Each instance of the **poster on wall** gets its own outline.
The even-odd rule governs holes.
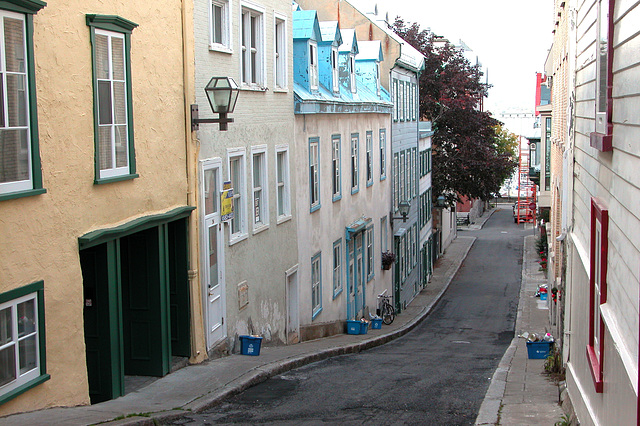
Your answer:
[[[234,219],[233,205],[233,199],[234,195],[232,186],[231,185],[231,181],[225,181],[223,184],[223,189],[221,195],[221,222],[229,221]]]

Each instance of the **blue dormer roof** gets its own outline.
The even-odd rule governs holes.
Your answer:
[[[293,40],[308,40],[321,41],[321,34],[316,11],[314,10],[302,10],[293,12]]]
[[[338,21],[323,21],[319,23],[321,35],[321,44],[330,44],[333,46],[340,46],[342,43],[342,38],[341,31],[338,24]]]

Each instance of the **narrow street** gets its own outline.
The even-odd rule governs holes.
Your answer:
[[[510,210],[503,209],[495,212],[481,231],[461,231],[461,235],[474,235],[477,239],[467,258],[436,309],[411,333],[386,345],[355,355],[344,356],[320,362],[283,374],[254,387],[205,413],[176,420],[169,424],[252,423],[302,424],[323,422],[349,424],[375,423],[430,424],[473,424],[495,368],[514,335],[514,326],[520,287],[523,237],[527,231],[514,224]]]

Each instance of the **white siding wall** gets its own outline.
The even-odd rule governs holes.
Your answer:
[[[576,107],[575,136],[575,167],[571,275],[570,315],[571,347],[568,375],[569,390],[579,418],[583,424],[636,424],[636,414],[638,371],[638,296],[640,264],[640,176],[637,171],[640,160],[640,147],[637,143],[640,132],[640,98],[637,82],[640,77],[640,60],[636,53],[640,42],[637,31],[640,26],[640,5],[636,2],[621,0],[616,1],[614,18],[613,105],[613,152],[600,152],[589,146],[589,133],[595,131],[595,104],[596,4],[591,0],[579,3],[577,13]],[[607,302],[602,308],[605,323],[604,392],[596,395],[586,358],[585,351],[588,335],[588,277],[590,229],[590,197],[599,197],[609,209],[608,283]]]

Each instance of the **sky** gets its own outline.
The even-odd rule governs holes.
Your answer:
[[[518,109],[533,110],[535,106],[535,73],[544,71],[544,64],[552,41],[553,19],[553,0],[447,0],[443,1],[423,0],[355,0],[354,3],[370,8],[376,3],[381,17],[388,11],[390,23],[399,16],[409,23],[417,22],[422,30],[429,28],[436,34],[444,37],[457,44],[459,38],[474,51],[485,70],[488,70],[488,83],[493,85],[485,102],[485,109],[495,114],[508,110]]]

